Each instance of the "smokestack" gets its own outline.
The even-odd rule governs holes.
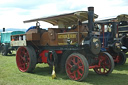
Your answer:
[[[94,7],[88,7],[88,23],[89,33],[93,33],[91,32],[94,31]]]
[[[5,32],[5,28],[3,28],[3,32]]]
[[[117,29],[117,24],[118,23],[114,22],[112,24],[112,33],[114,39],[116,37]]]

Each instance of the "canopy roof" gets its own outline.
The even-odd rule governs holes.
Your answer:
[[[88,11],[78,11],[76,12],[65,14],[54,16],[42,18],[33,19],[24,21],[24,23],[26,23],[38,21],[44,21],[52,24],[53,25],[57,25],[62,24],[66,26],[70,26],[74,24],[77,24],[78,18],[82,21],[84,21],[88,20]],[[95,18],[97,18],[99,16],[95,14],[94,17]]]
[[[128,15],[126,14],[122,14],[117,16],[118,21],[128,21]]]
[[[1,32],[1,43],[10,43],[11,39],[11,37],[10,39],[11,35],[24,34],[26,33],[23,31],[7,31],[5,32]]]

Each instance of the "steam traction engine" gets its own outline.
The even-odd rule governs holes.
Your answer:
[[[121,41],[123,46],[127,47],[128,48],[128,43],[127,45],[128,39],[128,14],[120,14],[122,15],[118,15],[117,18],[119,23],[118,26],[119,30],[118,31],[120,39],[121,38],[122,38]],[[127,51],[128,53],[128,49],[124,49],[123,51],[126,53]]]
[[[48,28],[48,30],[42,29],[40,27],[39,23],[37,22],[36,26],[32,27],[28,29],[25,35],[19,35],[12,36],[12,38],[19,36],[23,40],[19,41],[14,40],[11,43],[12,46],[20,46],[17,51],[16,57],[16,61],[18,69],[23,72],[29,72],[33,71],[37,63],[47,63],[50,65],[54,65],[57,67],[59,66],[62,71],[66,71],[67,74],[69,78],[73,80],[80,81],[84,80],[87,76],[89,71],[89,69],[94,69],[94,71],[98,74],[103,75],[107,75],[111,73],[114,67],[114,62],[111,55],[110,55],[106,52],[104,52],[100,53],[101,45],[100,40],[95,36],[94,27],[94,21],[93,23],[94,18],[98,18],[96,14],[94,14],[94,8],[89,6],[88,11],[80,11],[72,13],[61,15],[50,17],[45,18],[41,18],[30,20],[24,21],[25,23],[29,22],[40,21],[45,21],[50,23],[54,25],[58,25],[59,28]],[[82,25],[82,21],[85,21],[88,20],[88,26],[86,26]],[[24,36],[27,38],[25,39],[24,40]],[[75,25],[71,27],[70,27],[71,25]]]
[[[100,28],[97,29],[95,25],[95,28],[99,31],[101,32],[100,33],[99,38],[102,44],[101,47],[101,51],[104,52],[102,51],[106,52],[110,52],[109,53],[113,58],[116,65],[121,65],[125,64],[126,60],[126,56],[124,52],[122,51],[127,49],[124,48],[127,48],[123,46],[121,42],[121,38],[118,37],[118,24],[117,22],[103,21],[98,21],[94,24],[98,25],[100,25],[99,27],[101,28],[99,29]]]

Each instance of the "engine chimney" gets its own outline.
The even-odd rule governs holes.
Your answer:
[[[3,28],[3,32],[5,32],[5,28]]]
[[[91,35],[93,30],[94,32],[94,7],[88,7],[88,24],[89,32]]]

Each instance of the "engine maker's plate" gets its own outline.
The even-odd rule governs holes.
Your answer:
[[[77,38],[78,40],[77,35],[77,33],[75,32],[68,33],[70,32],[66,33],[58,33],[58,45],[66,45],[71,44],[69,45],[74,45],[78,42]]]

